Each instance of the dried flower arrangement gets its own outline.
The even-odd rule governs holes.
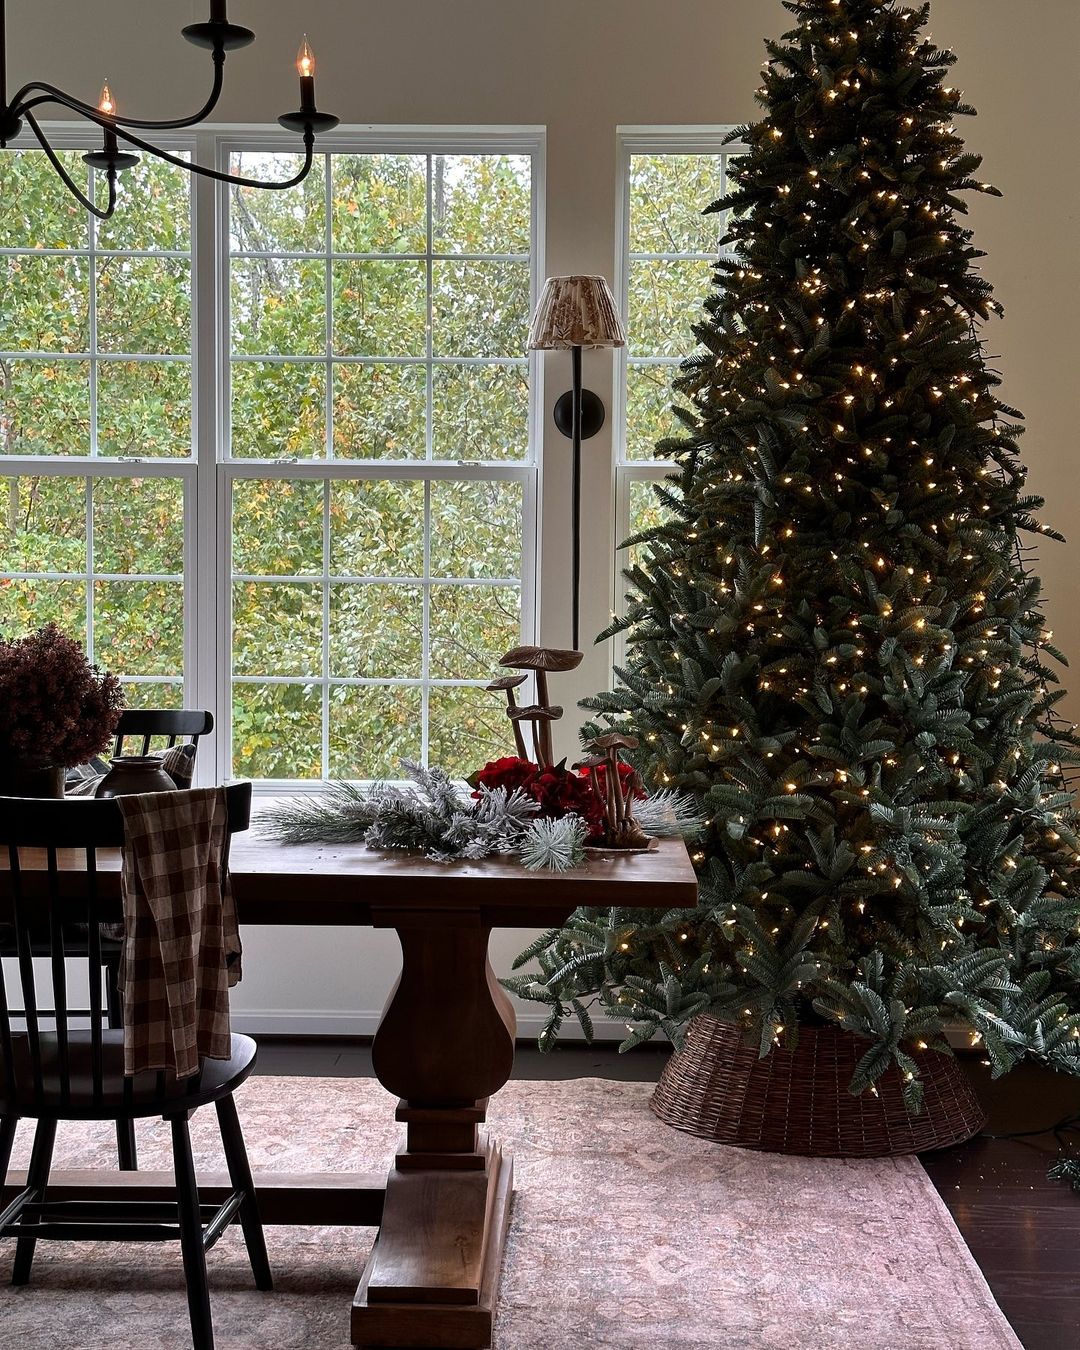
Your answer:
[[[108,746],[124,703],[120,680],[90,664],[80,643],[64,635],[52,622],[33,633],[11,640],[0,639],[0,751],[7,760],[38,768],[68,768],[85,762]]]

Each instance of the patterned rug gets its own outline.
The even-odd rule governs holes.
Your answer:
[[[855,1161],[796,1159],[712,1145],[663,1126],[647,1109],[650,1085],[588,1080],[510,1083],[493,1102],[490,1124],[514,1145],[516,1191],[495,1343],[499,1350],[707,1350],[1020,1350],[940,1198],[916,1160]],[[14,1242],[0,1242],[0,1346],[29,1350],[183,1350],[190,1345],[178,1247],[40,1243],[31,1286],[15,1290],[8,1283]],[[347,1350],[350,1300],[374,1232],[366,1229],[273,1228],[266,1233],[277,1288],[268,1295],[254,1291],[238,1230],[232,1229],[208,1257],[219,1350]],[[399,1142],[391,1098],[371,1079],[262,1078],[251,1079],[236,1095],[253,1167],[288,1171],[320,1168],[377,1171],[388,1165]],[[111,1126],[72,1124],[59,1128],[57,1166],[112,1166]],[[192,1121],[197,1164],[223,1169],[213,1110],[203,1110]],[[140,1124],[140,1163],[155,1170],[171,1164],[160,1122]],[[30,1132],[22,1125],[14,1165],[26,1166]]]

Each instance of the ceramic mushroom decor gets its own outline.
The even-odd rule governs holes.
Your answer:
[[[641,784],[637,771],[633,770],[624,776],[619,755],[620,750],[635,750],[640,742],[634,737],[612,732],[594,738],[586,747],[592,751],[577,767],[588,768],[593,791],[599,799],[604,821],[604,836],[600,846],[612,849],[646,849],[651,841],[633,815],[633,802]]]
[[[551,724],[563,716],[563,707],[550,705],[547,678],[549,672],[563,672],[575,669],[583,659],[583,653],[575,650],[521,646],[508,651],[500,660],[500,666],[521,671],[534,671],[536,684],[536,699],[534,705],[516,706],[512,691],[525,680],[526,676],[506,677],[492,681],[487,687],[491,691],[507,690],[507,715],[514,728],[515,742],[520,758],[528,758],[522,728],[527,724],[532,727],[533,759],[543,769],[553,764]]]

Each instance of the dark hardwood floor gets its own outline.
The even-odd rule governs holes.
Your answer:
[[[1022,1066],[995,1084],[976,1056],[963,1060],[990,1114],[986,1134],[963,1146],[922,1156],[923,1166],[946,1203],[995,1296],[1026,1350],[1080,1350],[1080,1198],[1066,1184],[1047,1181],[1046,1170],[1060,1150],[1051,1133],[1020,1140],[988,1137],[1047,1126],[1080,1109],[1080,1082],[1035,1066]],[[666,1045],[646,1045],[625,1056],[610,1047],[566,1043],[544,1056],[528,1043],[519,1043],[513,1076],[523,1079],[560,1079],[595,1076],[628,1081],[656,1081],[668,1052]],[[356,1039],[261,1037],[257,1071],[266,1074],[322,1076],[371,1076],[370,1044]],[[1076,1152],[1080,1155],[1080,1135],[1072,1135]]]

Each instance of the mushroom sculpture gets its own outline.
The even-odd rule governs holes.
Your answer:
[[[520,718],[515,715],[521,712],[516,703],[514,690],[526,681],[528,675],[520,674],[501,677],[490,682],[485,689],[490,692],[505,692],[507,701],[507,715],[512,724],[515,744],[519,758],[524,759],[528,758],[521,727]]]
[[[649,839],[633,816],[633,800],[640,781],[636,770],[624,788],[620,767],[619,750],[635,750],[640,742],[634,737],[614,732],[595,737],[588,745],[594,753],[582,761],[582,766],[591,768],[590,779],[599,798],[605,825],[603,845],[612,848],[647,848]],[[603,790],[602,794],[596,770],[603,767]]]
[[[531,724],[535,761],[543,769],[553,764],[551,724],[563,716],[563,707],[550,705],[547,678],[548,672],[562,672],[575,669],[583,659],[583,653],[575,650],[521,646],[508,651],[500,660],[500,666],[522,671],[534,671],[536,683],[536,703],[522,707],[515,707],[509,692],[507,714],[515,728],[515,741],[520,756],[525,759],[524,740],[521,729],[525,723]],[[495,680],[487,687],[492,690],[506,687],[503,680]],[[514,688],[526,677],[515,677]]]

